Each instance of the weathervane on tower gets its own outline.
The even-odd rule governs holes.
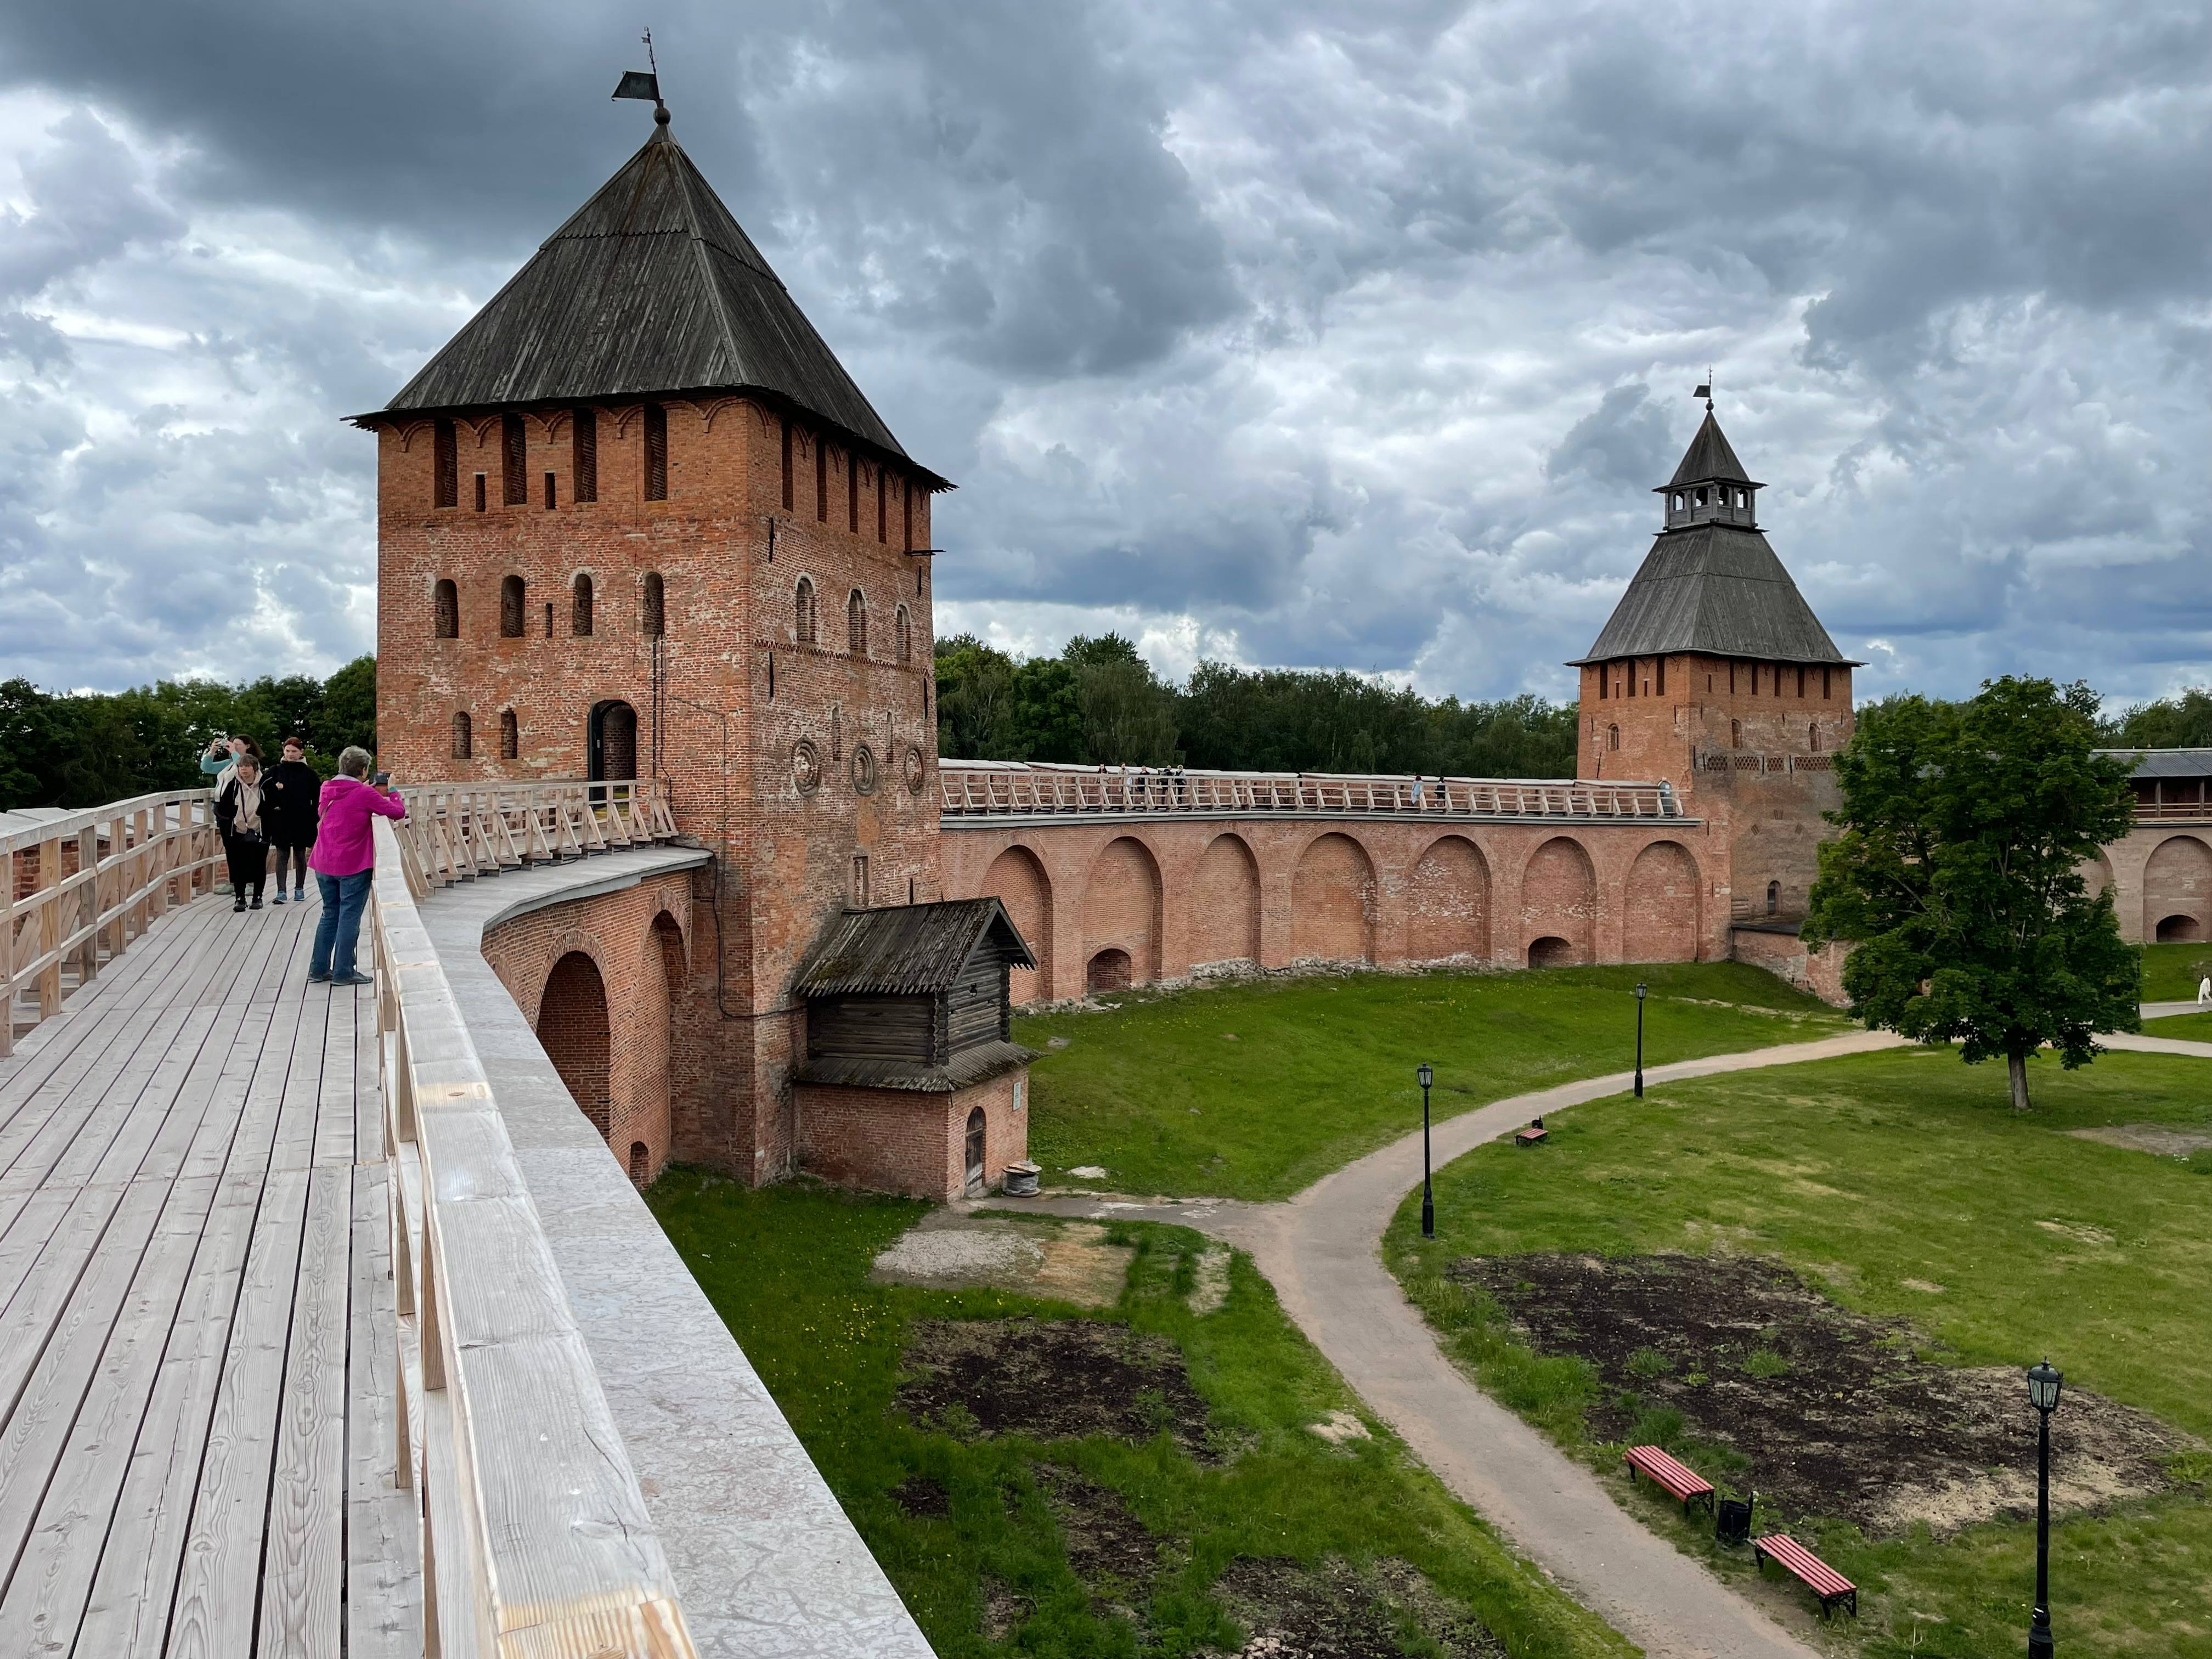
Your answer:
[[[642,31],[641,39],[648,55],[649,71],[624,71],[611,97],[615,99],[651,100],[655,105],[655,123],[665,127],[670,123],[670,114],[661,98],[658,83],[657,67],[649,27]]]
[[[1694,387],[1692,397],[1705,398],[1708,415],[1713,413],[1712,388],[1713,371],[1709,365],[1707,381]]]

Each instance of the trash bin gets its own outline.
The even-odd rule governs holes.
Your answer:
[[[1003,1192],[1006,1196],[1033,1196],[1038,1194],[1041,1167],[1033,1162],[1024,1161],[1008,1165],[1004,1172]]]
[[[1747,1542],[1751,1533],[1755,1493],[1743,1500],[1723,1499],[1717,1503],[1716,1513],[1716,1538],[1724,1545],[1739,1546]]]

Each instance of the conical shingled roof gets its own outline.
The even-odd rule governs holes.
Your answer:
[[[665,127],[662,127],[557,231],[490,301],[386,404],[384,414],[702,392],[757,392],[792,404],[875,450],[905,460],[906,453],[731,213]]]
[[[1714,480],[1753,483],[1737,459],[1709,407],[1704,420],[1668,485],[1657,487],[1662,490],[1688,483]]]

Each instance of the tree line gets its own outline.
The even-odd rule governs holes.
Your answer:
[[[1571,776],[1577,756],[1577,710],[1530,695],[1492,702],[1435,700],[1349,672],[1243,668],[1216,662],[1201,662],[1181,687],[1156,675],[1127,639],[1110,634],[1073,638],[1058,656],[1015,657],[964,634],[940,641],[936,648],[939,753],[949,757],[1261,770],[1538,777]]]
[[[374,750],[375,661],[365,654],[322,680],[311,676],[264,677],[237,685],[206,679],[166,680],[116,693],[51,693],[20,678],[0,682],[0,810],[29,807],[82,808],[165,789],[191,787],[202,781],[198,757],[216,733],[251,736],[273,762],[284,737],[296,733],[307,738],[308,762],[325,778],[335,774],[337,755],[350,744]]]

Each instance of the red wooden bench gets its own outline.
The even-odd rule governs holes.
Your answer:
[[[1522,1147],[1533,1146],[1547,1139],[1548,1133],[1540,1120],[1516,1131],[1515,1136],[1516,1146]]]
[[[1682,1503],[1686,1515],[1692,1503],[1702,1501],[1711,1509],[1714,1502],[1714,1487],[1686,1466],[1655,1445],[1630,1448],[1623,1455],[1630,1468],[1632,1484],[1639,1472]]]
[[[1838,1603],[1846,1605],[1854,1619],[1856,1615],[1856,1589],[1850,1582],[1787,1535],[1771,1534],[1752,1540],[1755,1556],[1762,1572],[1765,1562],[1771,1559],[1802,1582],[1820,1600],[1823,1620],[1830,1617]]]

